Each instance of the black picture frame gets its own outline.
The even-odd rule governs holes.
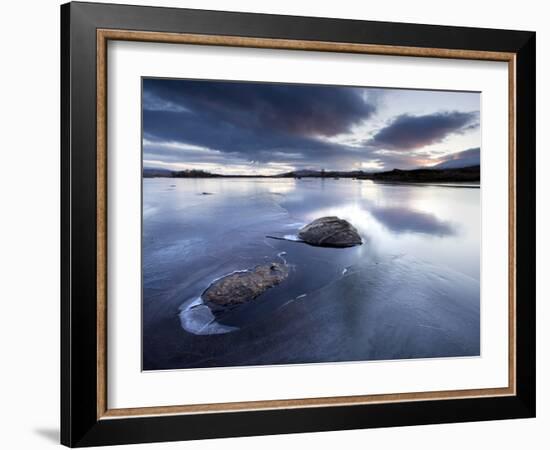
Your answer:
[[[61,396],[61,443],[72,447],[320,431],[535,417],[535,100],[535,32],[303,17],[73,2],[61,6]],[[98,29],[130,30],[331,42],[514,53],[516,57],[516,126],[515,130],[516,186],[516,395],[510,396],[364,404],[200,414],[183,414],[117,418],[98,418],[97,363],[98,359],[97,306],[97,213],[96,62]]]

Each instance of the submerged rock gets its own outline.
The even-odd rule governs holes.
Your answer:
[[[317,246],[330,247],[349,247],[362,244],[362,240],[356,229],[348,222],[335,216],[320,217],[302,228],[298,233],[298,237],[306,243]]]
[[[254,299],[269,289],[277,285],[286,279],[288,275],[288,267],[282,263],[273,263],[258,266],[250,270],[234,273],[224,277],[214,282],[202,295],[203,301],[215,311],[217,311],[236,306],[246,303]]]

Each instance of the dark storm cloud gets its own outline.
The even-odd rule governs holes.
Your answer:
[[[330,154],[334,149],[335,145],[313,138],[280,132],[266,127],[239,125],[232,121],[209,117],[209,113],[192,113],[152,112],[144,111],[144,137],[153,141],[160,140],[170,142],[182,142],[217,150],[227,153],[234,153],[254,161],[268,161],[272,152],[292,153],[298,151],[320,157]]]
[[[455,112],[439,112],[432,114],[415,116],[407,114],[398,115],[388,126],[377,131],[371,139],[366,142],[367,145],[390,150],[411,150],[420,148],[443,141],[448,136],[454,134],[459,134],[478,127],[479,112]]]
[[[181,80],[143,79],[143,119],[144,137],[152,141],[179,142],[213,149],[252,161],[261,162],[294,159],[318,161],[335,158],[335,152],[342,158],[351,157],[355,150],[321,139],[347,132],[353,126],[370,117],[375,111],[375,103],[364,99],[364,89],[326,86]],[[158,157],[163,156],[158,147],[155,152]],[[169,151],[164,150],[165,156],[169,156]]]
[[[220,165],[266,163],[279,163],[290,164],[298,168],[328,168],[342,170],[352,168],[357,161],[358,152],[345,146],[341,146],[321,142],[312,144],[299,150],[298,149],[262,150],[243,152],[230,152],[222,150],[201,149],[171,141],[166,142],[146,139],[144,140],[143,155],[144,160],[153,161],[161,161],[165,163],[207,163]]]
[[[267,167],[284,167],[344,170],[365,167],[383,169],[417,167],[432,158],[431,154],[422,156],[418,150],[425,146],[441,141],[450,135],[464,133],[479,126],[479,112],[441,112],[420,116],[408,114],[397,115],[367,140],[359,134],[365,132],[364,124],[378,112],[379,99],[388,94],[387,90],[371,88],[265,83],[161,79],[143,79],[143,159],[152,164],[204,165],[213,170],[223,171],[231,166],[253,165],[260,170]]]
[[[360,88],[314,85],[299,85],[287,84],[185,80],[144,79],[144,91],[151,100],[157,99],[171,105],[178,105],[191,111],[238,126],[253,127],[265,127],[285,133],[303,136],[331,136],[348,131],[350,126],[367,118],[374,112],[375,106],[365,101],[362,94],[364,90]]]

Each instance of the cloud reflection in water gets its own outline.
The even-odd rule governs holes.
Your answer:
[[[429,234],[442,237],[455,234],[455,229],[450,223],[439,219],[432,214],[402,207],[376,207],[369,210],[374,217],[387,228],[392,231],[398,233],[404,233],[408,232],[417,233]]]

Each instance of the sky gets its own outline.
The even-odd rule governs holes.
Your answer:
[[[297,170],[354,170],[375,171],[443,165],[457,167],[479,162],[480,135],[480,93],[318,85],[174,79],[144,78],[142,96],[143,130],[143,164],[145,168],[163,168],[173,170],[197,169],[220,174],[272,175]]]

